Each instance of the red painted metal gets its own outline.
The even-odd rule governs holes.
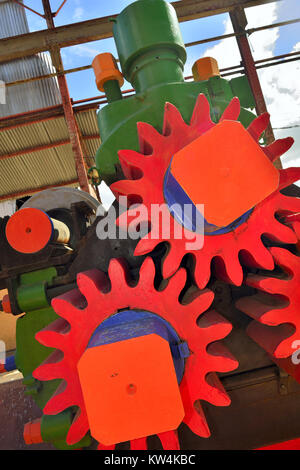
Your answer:
[[[300,438],[296,439],[294,439],[292,440],[286,441],[271,445],[263,447],[254,450],[300,450]]]
[[[254,319],[248,327],[247,331],[250,337],[255,341],[272,356],[276,358],[288,358],[296,350],[293,346],[294,341],[300,339],[300,318],[299,314],[300,294],[299,286],[300,282],[300,257],[291,253],[284,248],[272,247],[270,250],[276,265],[280,267],[282,271],[282,275],[274,274],[249,274],[246,280],[246,284],[257,289],[258,293],[252,296],[240,298],[237,302],[236,307]],[[263,297],[259,292],[267,293],[274,297],[269,296]],[[278,325],[282,325],[278,328],[273,327]]]
[[[207,284],[211,275],[210,268],[212,260],[215,259],[215,267],[218,277],[226,282],[241,285],[243,278],[243,270],[239,259],[240,255],[246,265],[273,270],[274,262],[271,252],[263,245],[261,238],[264,233],[282,243],[297,244],[297,238],[293,230],[275,219],[275,214],[286,211],[293,213],[300,212],[300,199],[285,196],[279,191],[300,178],[300,168],[291,168],[279,171],[280,180],[278,189],[256,206],[247,220],[233,231],[217,236],[204,236],[204,249],[190,251],[195,261],[195,279],[198,286],[203,289]],[[128,179],[116,182],[111,187],[116,196],[125,195],[142,202],[150,215],[152,204],[163,205],[163,212],[170,216],[164,198],[163,189],[165,174],[175,153],[215,125],[210,118],[210,111],[208,102],[204,95],[199,95],[190,124],[185,123],[179,111],[171,103],[166,103],[163,134],[158,133],[152,126],[144,123],[138,123],[138,130],[141,151],[121,150],[119,156],[124,174]],[[143,255],[150,252],[161,242],[168,242],[169,249],[163,265],[163,277],[168,278],[176,272],[184,255],[188,252],[186,244],[197,239],[198,234],[184,232],[180,240],[176,234],[180,233],[179,223],[171,224],[170,237],[161,233],[161,226],[154,220],[149,234],[140,240],[135,250],[135,255]],[[261,147],[268,158],[273,161],[289,149],[294,139],[287,138],[277,141],[266,147]],[[248,131],[257,143],[259,138],[269,121],[269,116],[265,114],[257,118],[250,124]],[[132,218],[136,218],[137,205],[134,209],[130,209],[119,217],[118,224],[124,227],[134,223]],[[238,100],[234,99],[225,112],[226,119],[236,119],[239,113]],[[135,179],[138,171],[140,179]],[[139,224],[143,221],[139,218]]]
[[[191,353],[186,362],[184,375],[179,387],[185,411],[184,421],[194,433],[207,438],[210,432],[199,401],[205,400],[216,406],[225,406],[230,404],[230,399],[218,379],[216,372],[229,372],[237,367],[238,363],[218,341],[228,335],[231,330],[231,324],[216,312],[209,309],[213,300],[213,292],[206,289],[191,297],[182,305],[177,299],[186,282],[186,271],[182,268],[171,278],[164,290],[158,290],[154,287],[155,267],[151,258],[147,258],[140,269],[139,282],[133,288],[128,269],[122,260],[112,259],[109,266],[109,278],[102,272],[94,270],[79,274],[77,280],[79,290],[75,289],[53,300],[52,305],[57,314],[61,317],[36,335],[37,340],[45,346],[57,349],[44,363],[33,372],[34,377],[40,380],[63,379],[62,384],[44,408],[44,414],[56,414],[71,406],[78,406],[79,410],[72,424],[66,440],[70,445],[77,442],[90,430],[77,368],[78,363],[83,354],[94,331],[105,319],[123,308],[139,309],[153,312],[171,324],[183,341],[187,342]],[[176,432],[159,434],[163,447],[175,449],[179,447]],[[131,442],[132,448],[146,448],[145,439]],[[58,350],[64,351],[63,360]]]

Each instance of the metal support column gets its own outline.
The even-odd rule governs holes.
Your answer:
[[[84,158],[79,135],[71,101],[65,75],[62,74],[63,70],[63,66],[61,57],[60,50],[56,45],[50,51],[53,64],[55,67],[58,74],[58,82],[61,95],[63,108],[72,148],[74,154],[76,170],[80,187],[83,191],[90,192],[88,178],[85,166]],[[46,20],[48,29],[54,29],[55,27],[53,19],[53,14],[50,5],[49,0],[42,0]]]
[[[230,12],[230,16],[233,27],[235,33],[239,33],[236,37],[237,42],[242,60],[242,64],[244,67],[256,104],[256,111],[258,115],[265,113],[267,109],[263,93],[261,87],[257,71],[250,47],[246,31],[245,30],[248,22],[243,8],[237,8]],[[271,124],[269,124],[265,132],[266,143],[268,144],[272,143],[275,139]],[[277,167],[281,168],[281,163],[279,160],[274,163]]]

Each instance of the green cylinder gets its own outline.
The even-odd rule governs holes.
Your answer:
[[[186,59],[186,52],[175,10],[172,5],[162,0],[138,0],[123,10],[115,21],[113,31],[122,70],[124,77],[130,82],[137,92],[143,92],[151,87],[163,83],[184,82],[183,70]]]
[[[114,101],[121,100],[122,98],[122,94],[120,88],[119,82],[116,80],[110,80],[106,82],[105,82],[103,86],[107,99],[109,103]]]

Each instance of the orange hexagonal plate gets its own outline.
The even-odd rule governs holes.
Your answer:
[[[87,349],[78,363],[78,370],[92,436],[101,444],[110,445],[176,429],[182,421],[184,416],[184,411],[169,344],[165,339],[155,334],[143,336]]]
[[[227,226],[256,205],[277,189],[279,181],[279,173],[259,146],[240,123],[235,121],[225,120],[189,144],[174,155],[171,165],[172,174],[187,194],[194,204],[204,204],[204,216],[207,222],[220,227]]]

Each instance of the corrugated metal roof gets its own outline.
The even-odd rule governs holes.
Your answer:
[[[3,117],[62,103],[56,76],[52,78],[6,87],[6,104],[0,104],[0,117]],[[0,65],[0,79],[6,83],[51,73],[55,72],[49,53],[45,53],[5,63]],[[10,0],[0,0],[0,39],[3,38],[28,33],[29,31],[26,15],[24,8]]]
[[[9,199],[16,193],[25,193],[44,186],[60,185],[77,179],[73,152],[69,140],[69,132],[63,115],[59,110],[60,115],[43,120],[36,118],[35,122],[25,121],[25,125],[18,127],[12,127],[7,123],[8,128],[0,129],[0,198],[4,196]],[[61,98],[56,77],[23,84],[6,87],[6,104],[0,104],[0,119],[34,110],[39,110],[61,104]],[[44,53],[0,65],[0,80],[11,82],[55,72],[49,53]],[[29,32],[26,13],[23,7],[10,0],[0,0],[0,38],[24,34]],[[81,136],[99,136],[95,108],[75,112],[76,119]],[[100,138],[87,140],[85,137],[82,141],[82,149],[88,167],[94,165],[94,157],[100,144]],[[56,142],[63,142],[63,145],[52,147]],[[40,146],[50,146],[41,150]],[[14,116],[10,120],[16,120]],[[8,158],[1,158],[13,155]]]
[[[5,156],[44,145],[51,145],[55,142],[68,141],[69,137],[68,131],[64,117],[58,116],[54,118],[39,122],[29,123],[20,127],[0,129],[0,197],[7,195],[7,199],[10,199],[10,194],[29,191],[43,186],[61,184],[76,179],[76,172],[73,152],[69,143],[59,146],[6,158],[1,160],[1,156]],[[77,123],[81,134],[84,138],[82,142],[83,151],[88,167],[94,164],[94,157],[100,145],[100,137],[95,140],[95,135],[99,135],[95,108],[79,112],[75,113]],[[94,137],[89,140],[87,136]]]

